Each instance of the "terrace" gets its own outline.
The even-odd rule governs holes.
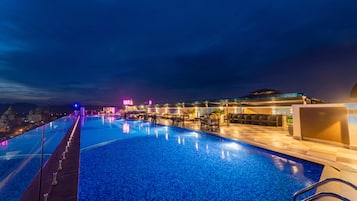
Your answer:
[[[139,113],[131,112],[135,116],[128,116],[128,118],[139,118],[153,121],[155,123],[191,129],[197,131],[201,131],[222,137],[236,140],[269,150],[325,165],[320,180],[331,178],[340,178],[353,184],[357,184],[357,152],[353,138],[353,130],[350,129],[347,137],[352,136],[350,141],[333,142],[306,138],[297,134],[302,131],[295,127],[292,132],[287,116],[292,116],[292,103],[295,107],[310,108],[314,108],[312,101],[301,94],[286,94],[277,96],[251,99],[242,100],[224,100],[197,102],[192,104],[184,103],[173,105],[164,104],[160,109],[158,106],[145,108],[149,112],[143,111]],[[318,192],[332,192],[343,196],[353,200],[357,200],[357,191],[350,187],[340,183],[332,182],[327,185],[318,188]],[[51,200],[60,199],[68,190],[68,185],[62,182],[61,185],[65,185],[65,188],[60,187],[54,188],[56,193],[50,195]],[[77,164],[67,171],[71,173],[78,170],[78,161],[74,160],[74,162],[67,160],[70,164]],[[76,191],[77,179],[71,179],[70,183],[75,185],[71,187],[74,193]],[[356,113],[354,107],[346,110],[352,116]],[[346,107],[343,104],[335,104],[332,106],[337,108]],[[315,107],[322,108],[330,105],[326,104],[320,104]],[[206,114],[211,114],[218,115],[213,120]],[[341,132],[346,128],[338,130],[332,129],[332,133]],[[300,123],[300,119],[295,114],[294,118],[299,119],[295,124]],[[155,108],[155,113],[151,115],[149,111]],[[342,121],[338,121],[343,127],[344,123]],[[70,198],[76,200],[75,195]],[[294,114],[300,113],[295,111]]]
[[[325,166],[322,174],[320,180],[327,178],[340,178],[357,185],[357,151],[340,146],[329,144],[310,141],[300,140],[295,138],[289,134],[287,127],[278,126],[280,127],[245,124],[230,124],[221,124],[218,130],[210,131],[204,130],[204,132],[240,141],[259,147],[288,155],[322,164]],[[353,200],[357,200],[357,192],[353,189],[342,184],[333,182],[318,189],[318,191],[324,191],[333,192],[341,195]],[[63,186],[68,187],[68,185],[60,181],[60,185],[54,188],[55,195],[51,194],[51,200],[61,200],[61,196],[69,192],[68,188],[62,188],[59,186]],[[198,131],[203,130],[199,121],[194,121],[184,120],[183,123],[175,126],[182,127]],[[156,123],[167,125],[172,125],[172,120],[165,118],[158,118]],[[66,171],[70,172],[78,170],[75,165],[72,169],[66,169]],[[76,183],[76,181],[72,179],[69,183]],[[78,165],[78,161],[74,160],[73,163]],[[76,187],[72,186],[74,192],[76,192]],[[67,162],[71,163],[69,158]],[[73,196],[71,199],[76,200]]]

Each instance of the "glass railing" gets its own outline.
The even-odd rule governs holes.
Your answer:
[[[68,128],[74,123],[74,117],[64,117],[62,118],[31,130],[11,139],[5,140],[0,142],[0,200],[5,200],[10,201],[19,199],[36,174],[47,161],[67,132]]]

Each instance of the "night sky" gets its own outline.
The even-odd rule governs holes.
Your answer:
[[[352,87],[357,81],[357,1],[353,0],[219,0],[82,0],[0,0],[0,102],[70,103],[76,101],[86,104],[98,103],[111,104],[120,104],[123,98],[133,98],[135,103],[141,103],[150,99],[157,103],[240,97],[263,88],[275,89],[285,92],[303,92],[309,97],[319,98],[328,102],[336,102],[348,100]]]

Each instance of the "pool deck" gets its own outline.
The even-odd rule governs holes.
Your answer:
[[[276,127],[241,124],[233,124],[231,123],[227,126],[225,122],[216,132],[202,131],[223,137],[232,139],[273,151],[299,158],[318,163],[324,165],[324,169],[320,180],[331,177],[340,178],[357,185],[357,150],[354,150],[335,145],[318,142],[294,139],[289,133],[287,128],[281,127]],[[327,190],[338,189],[337,192],[347,196],[353,200],[357,200],[357,192],[349,187],[344,186],[340,186],[340,184],[335,184],[333,185],[327,186]],[[182,127],[198,131],[200,131],[200,122],[189,121],[185,121]],[[163,119],[159,119],[158,124],[170,125],[172,121]]]

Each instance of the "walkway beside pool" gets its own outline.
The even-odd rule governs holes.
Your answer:
[[[317,142],[294,139],[289,133],[287,128],[241,124],[234,124],[230,123],[229,125],[223,124],[217,132],[205,132],[224,137],[236,140],[259,147],[310,161],[325,165],[325,167],[320,180],[327,178],[332,177],[340,178],[349,181],[357,186],[357,150],[353,150],[339,146]],[[338,192],[353,200],[357,200],[357,192],[348,187],[334,183],[330,185],[328,185],[322,190],[333,190]],[[183,127],[201,132],[199,121],[185,121]],[[158,123],[166,125],[170,125],[173,121],[164,119],[159,119]]]
[[[36,200],[41,201],[45,201],[49,200],[54,201],[74,201],[78,200],[78,188],[79,166],[80,144],[80,135],[79,120],[78,116],[76,121],[68,130],[66,134],[54,152],[45,164],[40,172],[38,172],[26,190],[21,196],[20,201],[31,201]]]

